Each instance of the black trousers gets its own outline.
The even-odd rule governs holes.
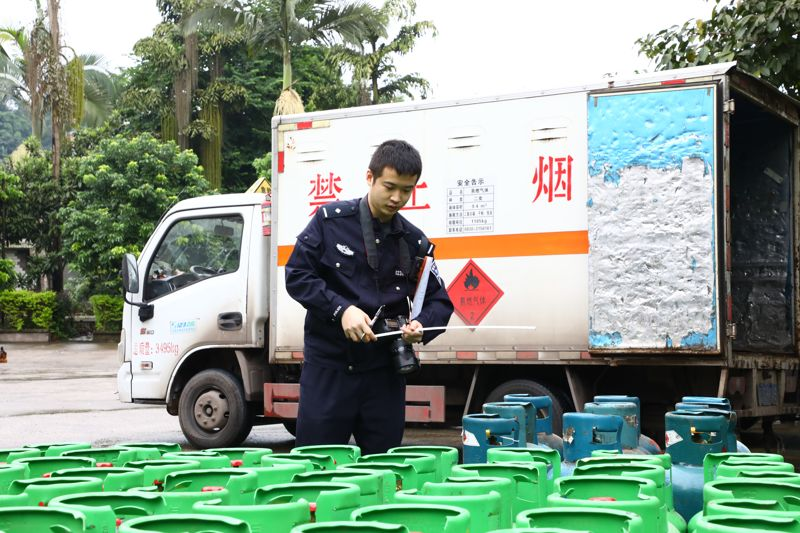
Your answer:
[[[300,395],[296,434],[296,446],[327,444],[347,444],[353,436],[363,455],[386,452],[389,448],[401,445],[405,421],[405,377],[397,374],[391,367],[367,372],[350,374],[344,371],[305,363],[300,377]]]

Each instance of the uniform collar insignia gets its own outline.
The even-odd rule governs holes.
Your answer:
[[[337,243],[336,246],[339,252],[346,256],[353,256],[354,252],[346,245]]]

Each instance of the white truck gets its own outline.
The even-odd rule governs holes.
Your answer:
[[[254,423],[282,421],[291,429],[296,413],[303,348],[303,310],[284,290],[284,268],[298,234],[315,211],[329,201],[364,196],[366,165],[375,146],[389,138],[407,139],[422,152],[424,171],[404,214],[436,243],[437,264],[456,308],[450,330],[419,351],[423,369],[411,378],[406,407],[409,422],[440,422],[455,419],[513,391],[553,397],[553,420],[599,393],[624,393],[642,397],[645,430],[657,436],[664,412],[683,395],[727,395],[742,417],[774,417],[798,411],[798,159],[800,103],[728,63],[614,79],[572,88],[450,101],[411,102],[275,117],[272,123],[272,193],[210,196],[181,201],[166,213],[137,260],[128,255],[122,268],[127,300],[120,342],[119,394],[123,402],[161,403],[176,416],[188,440],[199,447],[226,446],[243,441]]]

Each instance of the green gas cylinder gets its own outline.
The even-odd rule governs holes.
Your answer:
[[[236,467],[251,467],[260,466],[262,457],[273,453],[271,449],[267,448],[213,448],[205,450],[226,456],[231,461],[229,466]]]
[[[100,532],[116,530],[117,524],[133,518],[165,513],[167,508],[163,498],[159,493],[130,492],[90,492],[59,496],[51,500],[47,506],[54,508],[63,508],[79,512],[85,516],[87,531]]]
[[[197,532],[230,533],[251,533],[250,527],[244,521],[230,517],[194,514],[165,514],[132,519],[121,524],[118,533],[178,533]]]
[[[520,528],[540,528],[546,531],[550,528],[562,528],[568,531],[588,531],[592,533],[652,533],[645,528],[641,517],[637,514],[631,512],[597,507],[548,507],[524,511],[516,516],[516,526]]]
[[[648,479],[598,475],[586,475],[567,478],[562,478],[556,481],[556,491],[548,497],[548,503],[554,507],[576,507],[613,509],[635,513],[641,517],[647,531],[654,533],[677,533],[678,529],[668,523],[666,505],[655,495],[657,490],[654,482]]]
[[[404,463],[391,463],[374,462],[370,463],[357,463],[342,465],[340,469],[372,472],[391,473],[394,477],[394,486],[393,490],[386,488],[384,496],[388,499],[387,503],[392,503],[394,500],[394,493],[401,490],[419,489],[422,485],[417,474],[416,469],[413,465]]]
[[[11,463],[16,459],[32,457],[38,457],[42,456],[42,451],[34,448],[26,448],[12,448],[0,449],[0,464],[5,463]]]
[[[311,520],[318,522],[327,522],[347,520],[352,512],[361,506],[361,494],[360,489],[357,485],[349,483],[317,482],[292,482],[261,487],[256,491],[254,502],[256,506],[302,501],[307,505],[311,514]]]
[[[128,462],[138,460],[137,454],[136,450],[122,447],[107,447],[105,448],[91,448],[65,451],[60,455],[63,457],[84,457],[94,459],[96,464],[106,466],[116,466],[120,467],[125,466]]]
[[[349,469],[342,469],[335,471],[316,471],[295,475],[293,481],[310,482],[323,482],[327,481],[351,483],[359,486],[361,491],[362,505],[375,505],[388,502],[395,492],[396,485],[395,476],[390,471],[376,471]]]
[[[446,505],[460,507],[469,513],[470,519],[470,533],[484,533],[493,529],[510,526],[512,519],[510,503],[513,499],[513,492],[514,488],[510,480],[499,478],[484,478],[478,477],[466,478],[456,478],[452,477],[441,483],[426,483],[420,491],[402,491],[396,494],[396,502],[414,505],[420,503]]]
[[[707,453],[703,458],[703,468],[704,482],[713,481],[717,476],[717,470],[720,464],[735,465],[741,462],[748,463],[752,461],[757,461],[760,463],[776,463],[785,464],[783,455],[771,453],[748,453],[726,452],[724,453]],[[786,471],[779,468],[778,471]],[[767,468],[755,470],[766,470]],[[735,477],[730,475],[726,477]],[[728,472],[732,471],[729,468]]]
[[[137,468],[143,470],[143,486],[161,488],[166,476],[173,472],[188,470],[194,470],[200,468],[200,463],[195,460],[182,460],[156,459],[130,462],[127,466],[130,468]]]
[[[9,507],[0,509],[0,531],[7,533],[57,532],[82,533],[85,531],[85,520],[82,514],[73,510],[43,507]]]
[[[194,503],[192,512],[196,514],[227,516],[239,519],[249,524],[252,533],[290,533],[295,526],[311,522],[311,515],[309,506],[307,501],[296,501],[279,503],[240,505],[226,505],[217,500],[212,500]]]
[[[550,484],[547,477],[547,463],[535,461],[526,463],[498,463],[459,465],[453,469],[453,477],[469,477],[473,476],[506,478],[510,480],[514,487],[514,498],[509,502],[505,503],[511,507],[512,517],[524,510],[540,507],[547,505],[547,497],[550,493]]]
[[[15,463],[13,464],[0,464],[0,495],[8,494],[8,490],[12,482],[19,479],[25,479],[30,477],[28,465],[21,463]]]
[[[290,451],[293,454],[307,455],[305,454],[329,456],[333,461],[335,468],[342,465],[355,463],[361,456],[361,451],[358,446],[346,445],[314,445],[310,446],[296,447]]]
[[[291,462],[303,462],[311,465],[310,470],[334,470],[336,466],[334,459],[329,455],[306,453],[301,454],[283,453],[277,453],[263,456],[261,462],[262,465]]]
[[[63,452],[73,450],[91,448],[91,444],[87,442],[62,442],[58,443],[46,443],[23,446],[27,448],[34,448],[40,450],[43,457],[53,457],[61,455]]]
[[[290,533],[408,533],[408,528],[403,525],[397,524],[389,524],[377,522],[370,522],[340,521],[339,522],[317,523],[298,526],[292,529]]]
[[[421,533],[470,533],[470,520],[469,513],[463,509],[455,506],[430,504],[397,504],[380,505],[364,507],[353,512],[352,519],[356,521],[377,522],[404,525],[411,531]]]
[[[402,446],[389,449],[387,453],[404,453],[427,454],[436,457],[437,468],[436,481],[441,481],[449,477],[451,471],[454,465],[458,464],[458,459],[459,455],[457,449],[449,446],[430,446],[418,445],[416,446]]]
[[[364,456],[358,459],[358,464],[378,462],[395,463],[404,463],[413,465],[416,469],[419,483],[432,482],[436,481],[438,470],[437,457],[433,455],[425,453],[395,452],[394,453],[372,454]]]
[[[28,505],[38,506],[44,506],[52,499],[58,496],[86,492],[102,491],[102,481],[96,478],[84,477],[61,477],[59,478],[36,478],[17,480],[11,483],[8,491],[9,495],[17,495],[24,494],[28,501]]]
[[[147,448],[156,450],[161,454],[181,451],[181,447],[178,443],[156,442],[126,442],[124,443],[118,443],[117,446],[120,447]]]
[[[193,492],[201,492],[208,487],[225,487],[229,493],[229,499],[227,503],[231,505],[243,505],[252,504],[255,491],[258,487],[258,476],[253,472],[236,468],[221,468],[210,470],[189,470],[170,473],[165,478],[163,487],[165,493],[178,491]]]
[[[707,517],[722,515],[738,515],[747,516],[762,515],[779,517],[800,518],[800,500],[796,500],[792,498],[788,498],[780,501],[774,500],[732,499],[720,499],[709,502],[705,507],[703,515]]]
[[[29,476],[33,478],[48,475],[54,471],[69,468],[92,467],[95,465],[95,460],[90,458],[78,457],[69,457],[45,456],[43,457],[23,458],[14,460],[11,464],[17,464],[22,463],[27,465],[29,469]]]
[[[162,459],[167,460],[190,460],[197,461],[200,465],[200,469],[207,469],[224,468],[230,466],[230,459],[226,456],[219,453],[207,450],[197,450],[193,451],[170,452],[162,454]]]
[[[756,516],[726,515],[698,517],[695,533],[764,533],[769,532],[800,533],[800,520],[788,517]]]
[[[93,477],[102,480],[102,490],[107,491],[121,491],[144,486],[144,475],[141,469],[125,467],[94,468],[75,468],[59,470],[51,473],[51,478],[62,477]]]
[[[261,487],[266,485],[287,483],[291,481],[295,474],[308,471],[307,468],[311,468],[310,463],[307,464],[295,462],[287,462],[285,463],[278,463],[268,466],[238,467],[242,470],[253,472],[257,475],[257,486]]]
[[[494,463],[517,462],[545,462],[548,466],[548,493],[552,493],[554,480],[561,477],[561,456],[558,451],[553,449],[511,448],[497,448],[487,451],[487,463]]]

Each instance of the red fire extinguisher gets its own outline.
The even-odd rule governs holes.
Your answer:
[[[266,194],[265,199],[262,203],[261,207],[262,225],[262,236],[271,236],[271,225],[272,221],[271,210],[272,209],[271,196],[270,194]]]

